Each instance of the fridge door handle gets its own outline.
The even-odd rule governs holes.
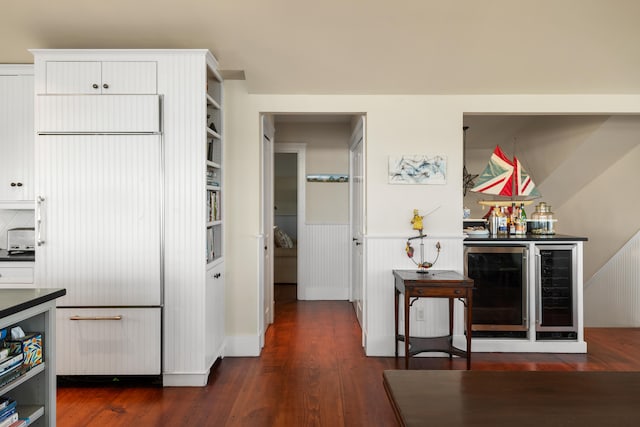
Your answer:
[[[541,256],[539,252],[536,252],[535,257],[535,265],[536,263],[535,271],[536,303],[536,324],[540,325],[542,318],[542,300],[541,277]]]
[[[44,245],[45,241],[42,237],[43,222],[42,221],[42,211],[45,198],[39,195],[36,200],[36,218],[37,236],[36,243],[38,247]]]

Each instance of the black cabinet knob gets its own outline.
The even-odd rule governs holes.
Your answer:
[[[103,88],[106,89],[110,88],[109,87],[109,85],[105,83],[104,85],[103,83]]]
[[[22,187],[23,184],[20,182],[18,182],[17,185],[18,187]]]
[[[15,182],[11,182],[10,185],[11,187],[15,187],[17,184]]]
[[[94,89],[98,89],[99,87],[99,85],[94,83],[92,86]]]

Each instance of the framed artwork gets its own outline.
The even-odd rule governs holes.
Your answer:
[[[429,155],[403,155],[399,156],[389,156],[388,181],[391,184],[446,184],[446,179],[447,161],[445,156],[441,155],[427,156]]]
[[[333,183],[337,183],[348,182],[348,174],[310,174],[306,176],[307,182],[318,182]]]

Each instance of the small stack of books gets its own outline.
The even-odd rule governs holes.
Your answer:
[[[27,421],[23,419],[19,419],[19,416],[17,410],[17,402],[9,397],[3,396],[0,399],[0,427],[14,427],[25,426],[27,425]]]
[[[3,384],[11,372],[22,366],[24,358],[24,354],[21,350],[17,349],[12,350],[8,344],[6,339],[9,331],[5,328],[0,330],[0,385]]]

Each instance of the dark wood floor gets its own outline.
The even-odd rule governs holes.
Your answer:
[[[338,301],[297,302],[287,292],[276,303],[276,322],[269,328],[263,353],[259,358],[224,358],[214,370],[205,388],[165,388],[149,385],[60,385],[57,396],[58,426],[332,426],[394,426],[395,419],[382,384],[382,371],[386,369],[402,369],[402,362],[393,358],[365,357],[361,344],[361,332],[350,303]],[[473,370],[557,370],[640,371],[640,328],[634,329],[587,329],[586,336],[590,352],[586,355],[564,354],[536,354],[474,353],[472,366]],[[465,369],[465,361],[445,358],[413,358],[411,367],[425,369]]]

